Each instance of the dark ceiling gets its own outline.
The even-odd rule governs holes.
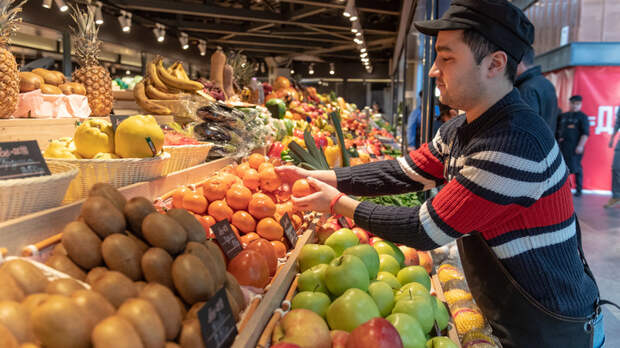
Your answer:
[[[129,11],[133,14],[134,23],[153,27],[155,22],[167,25],[168,35],[178,35],[178,32],[187,32],[194,44],[200,39],[207,40],[209,47],[221,46],[227,49],[242,50],[255,57],[282,56],[298,60],[330,59],[359,60],[359,52],[353,40],[354,35],[351,31],[351,22],[342,15],[346,2],[341,0],[244,0],[238,1],[218,0],[103,0],[104,4]],[[366,44],[370,55],[375,62],[386,61],[391,57],[396,35],[402,0],[355,0],[356,5]]]

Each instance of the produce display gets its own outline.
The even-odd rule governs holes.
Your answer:
[[[22,20],[19,16],[22,9],[23,2],[18,3],[14,0],[8,0],[0,2],[0,89],[3,93],[0,97],[0,118],[7,118],[13,115],[17,108],[18,98],[20,87],[17,63],[14,56],[9,50],[8,43],[11,36],[17,29],[17,24]]]

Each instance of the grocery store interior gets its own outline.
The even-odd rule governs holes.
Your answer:
[[[549,296],[578,296],[598,287],[600,298],[620,305],[620,139],[620,1],[610,0],[59,0],[0,0],[0,348],[130,347],[143,348],[247,347],[255,348],[402,348],[582,347],[577,342],[591,339],[593,347],[620,347],[620,307],[601,305],[601,315],[580,316],[566,308],[568,299]],[[469,196],[437,204],[443,188],[469,194],[492,206],[507,205],[449,185],[456,181],[436,152],[446,147],[443,130],[465,119],[465,111],[442,104],[442,87],[429,74],[435,63],[437,37],[421,33],[413,23],[471,10],[481,16],[490,8],[503,9],[530,22],[534,29],[515,77],[514,88],[543,119],[568,175],[561,208],[578,218],[584,254],[596,281],[573,274],[578,245],[566,226],[540,224],[495,234],[483,244],[516,288],[510,293],[536,310],[541,322],[534,316],[515,324],[504,306],[489,300],[490,285],[478,278],[488,270],[475,270],[463,247],[492,227],[460,231],[449,217],[468,213]],[[537,161],[503,165],[513,172],[536,171]],[[399,236],[403,222],[378,223],[406,213],[409,237]],[[549,251],[559,246],[573,248],[566,260]],[[543,221],[551,208],[517,219]],[[505,259],[497,255],[510,248],[523,248]],[[573,331],[557,338],[546,332],[568,332],[569,322]],[[548,284],[523,284],[536,278]],[[446,206],[463,209],[445,213]]]

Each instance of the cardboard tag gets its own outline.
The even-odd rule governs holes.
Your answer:
[[[348,222],[346,218],[342,216],[338,218],[338,223],[343,227],[341,228],[346,228],[350,229],[351,227]]]
[[[0,142],[0,179],[5,180],[10,179],[25,178],[39,176],[52,175],[43,157],[39,147],[36,141],[30,141]]]
[[[234,258],[237,254],[243,250],[243,248],[240,242],[232,229],[228,220],[223,220],[211,226],[211,228],[215,235],[219,245],[220,245],[226,255],[227,259],[230,260]]]
[[[224,286],[198,311],[198,317],[200,324],[203,340],[205,347],[216,348],[227,347],[231,346],[237,334],[237,330],[235,320],[229,303],[226,294]]]
[[[280,223],[284,230],[284,234],[290,245],[293,249],[296,246],[298,237],[296,231],[290,218],[288,214],[289,213],[285,213],[283,217],[281,218]]]
[[[113,129],[113,131],[116,132],[116,130],[119,124],[126,119],[130,117],[129,115],[111,115],[109,116]]]

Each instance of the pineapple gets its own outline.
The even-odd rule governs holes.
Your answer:
[[[73,81],[82,83],[86,89],[86,95],[92,112],[91,116],[108,116],[113,108],[112,82],[110,75],[106,68],[101,65],[98,60],[98,56],[100,52],[102,43],[98,39],[98,27],[95,22],[95,7],[88,5],[85,11],[76,6],[72,6],[72,17],[78,28],[73,27],[74,37],[74,46],[81,68],[77,69],[73,74]]]
[[[24,1],[17,5],[10,8],[16,0],[0,0],[0,118],[7,118],[13,115],[17,107],[19,91],[19,78],[17,64],[15,58],[8,48],[8,42],[10,37],[17,28],[17,24],[22,20],[17,16],[21,11],[21,6],[27,1]]]

